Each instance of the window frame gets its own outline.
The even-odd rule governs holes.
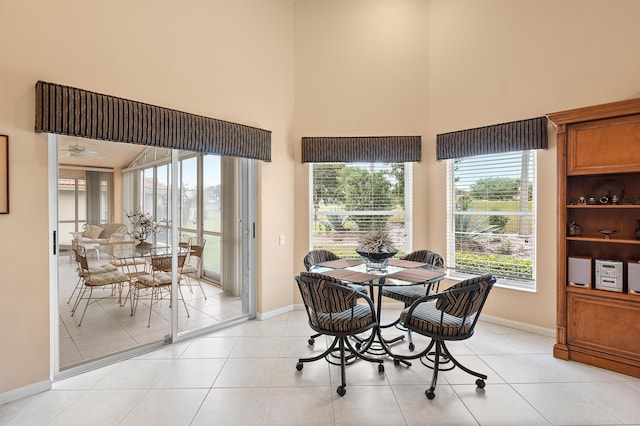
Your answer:
[[[538,187],[537,150],[531,149],[473,156],[474,157],[505,156],[529,150],[531,164],[529,180],[532,184],[531,192],[532,196],[530,213],[522,215],[532,217],[532,253],[530,258],[532,262],[532,279],[520,279],[509,277],[496,276],[496,286],[533,293],[537,292],[537,240],[538,236],[537,219],[537,191]],[[447,266],[449,278],[462,280],[478,275],[480,271],[475,272],[461,271],[455,268],[456,251],[455,230],[455,216],[459,215],[456,205],[456,172],[455,159],[447,159],[447,228],[446,232],[447,240]],[[487,177],[501,177],[494,174]],[[488,212],[480,215],[490,215]],[[507,213],[503,216],[513,216]]]
[[[378,170],[385,166],[391,167],[394,164],[404,164],[404,209],[364,211],[357,211],[362,214],[379,215],[389,214],[390,216],[397,215],[399,211],[402,211],[404,216],[404,233],[405,237],[402,243],[402,247],[396,247],[406,254],[413,250],[413,191],[412,187],[413,177],[413,162],[379,163],[366,162],[350,163],[333,162],[313,163],[309,163],[309,217],[308,222],[309,226],[308,245],[308,249],[311,250],[322,248],[314,245],[315,240],[314,235],[314,225],[316,214],[314,199],[314,167],[318,164],[344,164],[345,166],[358,164],[359,165],[367,165]],[[357,242],[354,241],[353,249],[354,257],[358,256],[355,252]],[[340,213],[348,216],[350,211],[344,210]],[[336,213],[334,211],[327,213]]]

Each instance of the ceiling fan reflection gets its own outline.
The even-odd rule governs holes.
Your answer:
[[[60,157],[83,158],[87,157],[91,157],[99,159],[103,158],[104,154],[94,151],[89,150],[84,146],[82,144],[81,146],[77,140],[76,142],[60,152]]]

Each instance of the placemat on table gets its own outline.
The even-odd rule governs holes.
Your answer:
[[[420,262],[412,261],[400,259],[393,259],[393,258],[388,260],[388,264],[392,266],[394,266],[406,268],[417,268],[425,266],[427,264]]]
[[[438,271],[419,268],[417,269],[409,269],[393,273],[386,276],[386,278],[389,278],[416,283],[424,282],[430,280],[438,278],[444,278],[444,271]]]
[[[323,275],[327,275],[338,279],[355,283],[366,283],[372,280],[378,279],[380,277],[378,275],[370,274],[362,272],[354,271],[343,269],[335,269],[322,272]]]

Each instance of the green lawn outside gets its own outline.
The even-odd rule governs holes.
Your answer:
[[[204,237],[206,241],[203,257],[203,265],[210,269],[217,271],[221,271],[221,238],[218,236],[204,234]],[[204,221],[204,230],[211,232],[219,232],[221,220],[221,214],[220,210],[209,210]],[[182,235],[190,235],[192,238],[196,236],[195,232],[186,231],[182,231]]]
[[[472,208],[471,212],[489,212],[493,211],[502,212],[508,211],[509,212],[519,212],[519,201],[515,200],[472,200]],[[505,230],[505,233],[519,233],[518,224],[518,220],[521,216],[507,216],[507,222]],[[528,208],[530,212],[532,208],[532,202],[528,201]],[[489,224],[489,217],[487,217],[486,223]],[[530,233],[531,229],[529,229]]]

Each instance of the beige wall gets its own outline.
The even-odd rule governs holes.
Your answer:
[[[34,134],[34,84],[40,79],[273,130],[273,162],[259,165],[258,223],[259,281],[258,312],[268,312],[289,306],[294,300],[293,274],[303,268],[301,260],[308,247],[308,168],[300,163],[300,136],[419,134],[423,136],[423,161],[414,168],[415,247],[429,247],[445,252],[445,165],[435,161],[435,137],[438,133],[537,116],[554,111],[640,96],[637,80],[640,70],[636,43],[640,36],[640,2],[633,0],[430,0],[258,0],[98,2],[76,0],[40,1],[0,2],[0,133],[10,135],[11,214],[0,216],[0,265],[3,275],[0,303],[0,393],[46,380],[49,375],[49,303],[47,194],[48,184],[46,136]],[[555,143],[552,137],[550,149],[539,154],[538,292],[533,294],[497,289],[489,301],[489,314],[549,328],[555,325]],[[284,235],[288,243],[279,247],[278,236]]]
[[[431,153],[435,148],[435,134],[538,116],[555,111],[631,98],[640,96],[640,57],[637,46],[640,33],[635,17],[640,16],[640,2],[629,0],[600,1],[588,0],[557,1],[553,0],[518,1],[503,0],[465,1],[436,0],[430,2],[429,130],[426,146]],[[555,329],[556,243],[556,155],[555,132],[551,131],[550,150],[538,152],[538,192],[537,293],[527,293],[499,288],[489,297],[486,313],[502,318]],[[444,247],[444,221],[447,213],[443,207],[430,209],[428,218],[429,240],[432,244]],[[432,162],[428,190],[432,200],[445,200],[445,165]]]
[[[428,85],[429,61],[428,2],[423,0],[303,0],[295,3],[296,123],[295,133],[296,221],[295,267],[297,272],[304,269],[302,260],[309,247],[309,192],[308,165],[300,163],[301,155],[300,138],[304,136],[363,136],[418,135],[426,136],[428,131]],[[423,195],[425,176],[431,161],[425,161],[414,168],[415,186],[414,208],[416,245],[427,245],[425,219],[431,202]],[[429,154],[423,152],[423,158],[427,159]],[[296,289],[296,300],[301,303]]]
[[[640,12],[640,2],[632,0],[597,1],[591,0],[455,0],[332,0],[312,1],[296,2],[296,161],[300,158],[299,136],[419,134],[423,136],[423,161],[414,167],[414,248],[427,247],[446,254],[446,163],[435,162],[435,136],[440,133],[540,116],[550,112],[640,96],[640,56],[637,52],[640,28],[635,21]],[[538,153],[538,187],[537,292],[533,293],[497,288],[490,297],[485,313],[496,317],[546,328],[555,328],[556,234],[556,157],[555,134],[550,128],[550,148]],[[301,260],[308,248],[308,167],[299,163],[295,165],[296,183],[296,272],[302,269]]]
[[[3,272],[0,308],[0,393],[47,380],[49,372],[48,178],[46,136],[34,134],[34,87],[37,80],[44,80],[272,130],[273,162],[260,164],[258,234],[259,240],[259,285],[267,287],[258,303],[259,311],[290,305],[292,301],[292,244],[278,246],[278,235],[293,236],[293,155],[288,148],[293,116],[293,5],[289,0],[149,1],[108,1],[58,0],[53,2],[26,0],[0,2],[0,53],[0,133],[10,135],[11,214],[0,216],[0,268]]]

